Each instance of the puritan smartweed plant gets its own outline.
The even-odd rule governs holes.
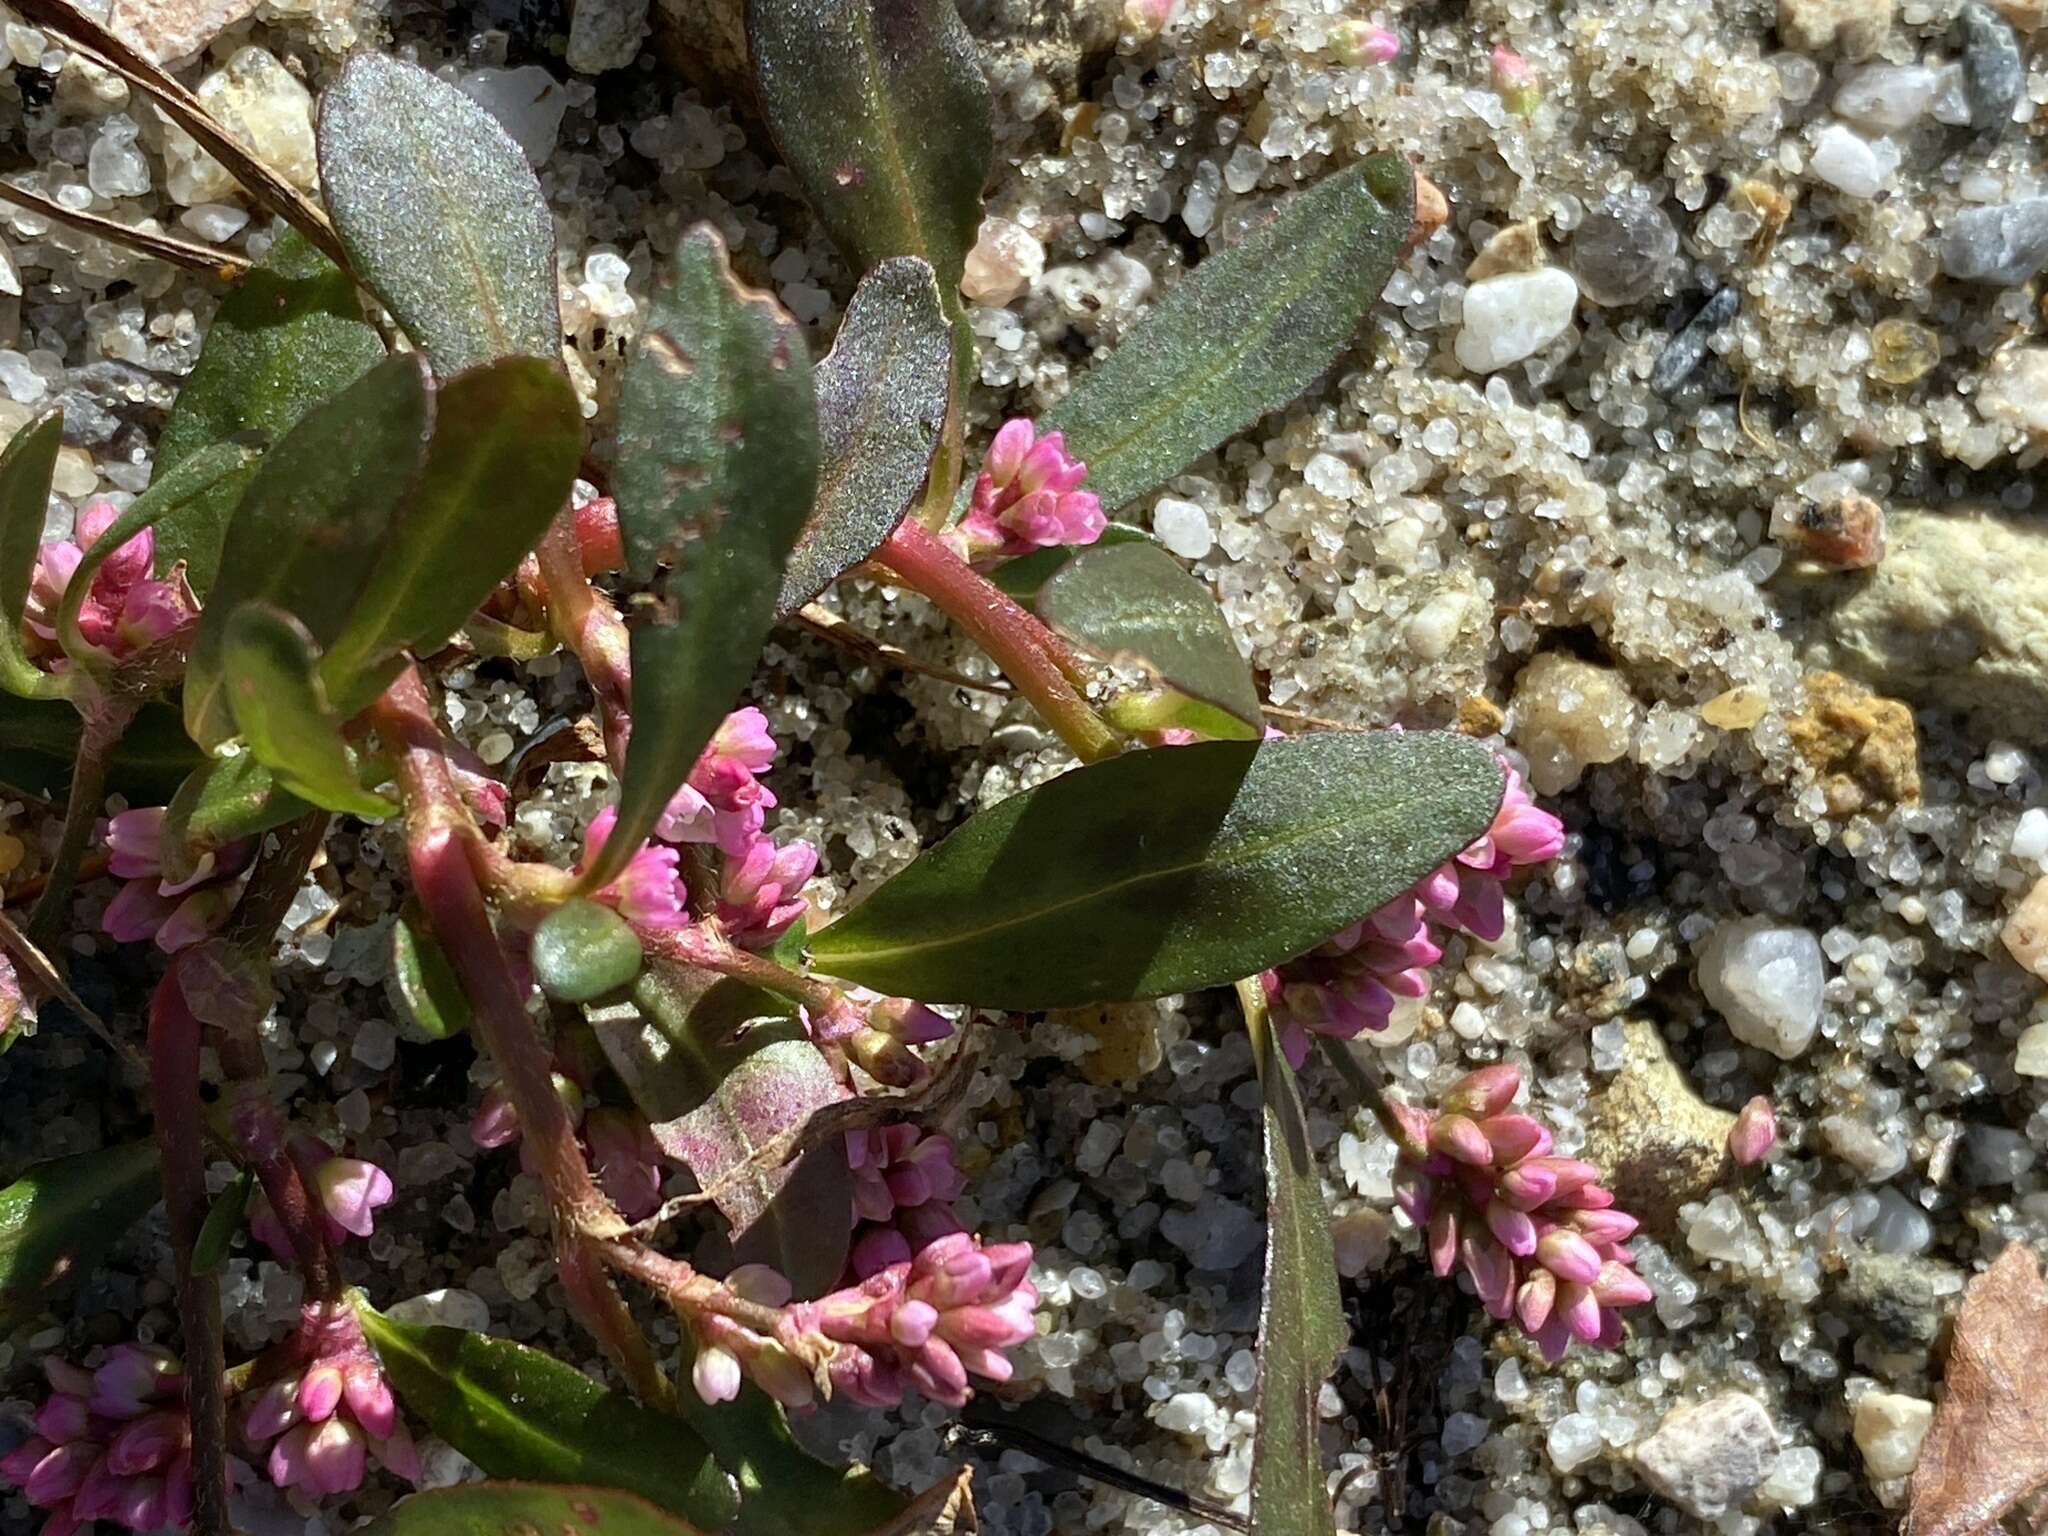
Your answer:
[[[417,1478],[416,1429],[442,1435],[493,1480],[405,1499],[379,1530],[906,1531],[957,1517],[962,1486],[917,1501],[799,1451],[782,1417],[828,1397],[963,1404],[1036,1329],[1028,1244],[983,1242],[954,1212],[965,1183],[942,1125],[992,1013],[1110,1004],[1235,985],[1262,1078],[1270,1205],[1251,1521],[1261,1532],[1331,1531],[1315,1401],[1345,1335],[1320,1190],[1293,1075],[1312,1043],[1383,1027],[1397,998],[1422,996],[1447,932],[1501,938],[1505,881],[1558,852],[1564,833],[1485,744],[1419,729],[1280,737],[1208,588],[1114,513],[1304,391],[1353,341],[1394,265],[1442,212],[1433,188],[1395,156],[1349,158],[1177,282],[1045,419],[1004,424],[966,471],[974,349],[958,290],[991,158],[988,93],[951,0],[753,0],[748,23],[759,101],[785,162],[860,281],[824,357],[774,301],[736,278],[725,231],[696,223],[673,250],[626,362],[613,435],[594,443],[563,365],[552,218],[520,148],[460,90],[404,62],[356,57],[319,103],[322,212],[222,136],[178,88],[61,0],[16,8],[159,99],[290,226],[224,301],[136,499],[81,507],[70,538],[41,542],[63,421],[51,410],[0,455],[0,781],[69,795],[61,844],[25,933],[9,924],[0,995],[9,1042],[32,1036],[37,1006],[72,999],[54,963],[81,879],[114,880],[103,933],[162,953],[143,1055],[155,1141],[42,1166],[0,1197],[20,1215],[0,1251],[11,1302],[80,1267],[161,1195],[177,1260],[181,1350],[124,1343],[88,1366],[54,1357],[33,1433],[0,1466],[61,1536],[90,1521],[226,1532],[231,1457],[312,1501],[357,1487],[371,1463]],[[263,1056],[280,926],[338,816],[392,828],[413,892],[393,928],[392,983],[422,1032],[471,1031],[499,1074],[470,1124],[478,1148],[510,1147],[546,1192],[558,1279],[624,1390],[511,1341],[388,1318],[349,1278],[393,1181],[296,1120]],[[974,816],[835,921],[816,927],[804,893],[819,854],[770,832],[772,736],[742,697],[768,634],[849,575],[921,592],[973,639],[1070,749],[1079,766]],[[1504,1065],[1475,1073],[1432,1109],[1368,1096],[1400,1148],[1401,1200],[1440,1275],[1462,1267],[1495,1317],[1518,1319],[1548,1352],[1619,1340],[1619,1308],[1647,1299],[1597,1169],[1556,1155]],[[513,792],[444,731],[436,664],[459,637],[463,656],[575,659],[617,789],[569,868],[523,856]],[[297,1270],[306,1296],[298,1329],[250,1361],[225,1360],[216,1269],[239,1240]],[[683,1359],[663,1359],[627,1296],[654,1297],[681,1323]],[[710,1274],[676,1256],[708,1222],[729,1236],[733,1266]],[[219,1156],[241,1177],[209,1201],[204,1165]],[[679,1168],[698,1193],[663,1201]]]

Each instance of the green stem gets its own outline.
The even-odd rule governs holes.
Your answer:
[[[80,742],[74,765],[61,840],[42,894],[31,914],[28,932],[31,941],[47,951],[60,928],[76,885],[80,863],[104,803],[106,778],[111,754],[139,707],[127,698],[100,693],[89,704],[81,700],[84,711]]]
[[[982,576],[914,519],[906,519],[892,534],[875,557],[911,586],[933,600],[983,648],[1083,762],[1096,762],[1118,755],[1123,743],[1075,688],[1070,676],[1078,670],[1063,645],[1043,624]]]

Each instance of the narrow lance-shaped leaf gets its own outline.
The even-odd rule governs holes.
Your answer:
[[[614,488],[629,568],[644,581],[666,560],[671,569],[631,640],[635,708],[616,826],[584,884],[593,889],[613,877],[650,832],[752,672],[773,617],[784,564],[813,502],[817,463],[817,423],[810,362],[801,332],[773,300],[736,283],[717,232],[700,225],[685,238],[628,361],[619,406],[619,449]]]
[[[634,985],[630,1004],[590,1011],[592,1029],[666,1154],[688,1168],[731,1226],[737,1259],[772,1264],[786,1275],[799,1296],[818,1295],[839,1281],[851,1234],[852,1186],[841,1142],[816,1147],[794,1160],[760,1157],[818,1110],[843,1098],[845,1093],[787,1001],[743,984],[664,967],[647,970]]]
[[[249,1171],[243,1169],[215,1199],[208,1210],[193,1247],[192,1272],[196,1275],[208,1275],[217,1271],[225,1261],[236,1233],[241,1229],[254,1179]]]
[[[782,1407],[753,1385],[744,1383],[737,1399],[708,1406],[691,1390],[678,1393],[679,1412],[702,1436],[738,1484],[741,1506],[730,1536],[847,1536],[879,1529],[906,1512],[910,1499],[885,1485],[864,1465],[834,1466],[815,1457],[794,1440]],[[677,1377],[688,1382],[695,1354],[687,1332],[682,1342]]]
[[[929,264],[907,256],[883,262],[863,279],[848,307],[832,349],[815,370],[820,462],[815,504],[786,566],[777,605],[780,615],[793,612],[878,549],[909,508],[926,478],[947,410],[950,345],[947,323]]]
[[[329,400],[310,410],[265,456],[231,521],[227,558],[201,620],[185,680],[184,715],[193,738],[210,751],[233,734],[233,720],[221,691],[221,648],[229,615],[250,600],[270,602],[303,625],[317,646],[330,642],[348,622],[359,594],[386,546],[389,527],[417,477],[432,424],[432,401],[423,362],[417,355],[399,355],[376,366]]]
[[[72,661],[87,666],[104,666],[110,659],[87,642],[78,627],[81,611],[101,565],[144,528],[152,529],[157,547],[155,570],[168,579],[175,563],[162,553],[167,541],[189,515],[211,516],[211,502],[224,488],[239,494],[257,454],[240,443],[220,442],[199,450],[156,479],[85,552],[67,584],[56,627],[61,646]]]
[[[1230,739],[1257,739],[1264,721],[1256,682],[1208,588],[1162,549],[1148,542],[1119,544],[1083,550],[1044,583],[1037,600],[1038,612],[1057,632],[1087,650],[1112,661],[1142,669],[1173,695],[1164,704],[1159,723],[1188,727],[1208,736]]]
[[[1486,831],[1503,791],[1503,773],[1489,752],[1466,738],[1440,733],[1331,733],[1261,743],[1217,742],[1139,752],[1070,772],[976,815],[811,941],[813,968],[890,994],[1024,1011],[1129,1000],[1226,984],[1295,957],[1387,902]]]
[[[358,1300],[357,1314],[405,1408],[491,1476],[592,1484],[638,1494],[662,1508],[715,1530],[731,1521],[737,1502],[730,1484],[702,1440],[677,1417],[640,1406],[623,1394],[607,1391],[578,1370],[540,1351],[505,1340],[450,1327],[406,1324],[376,1312]]]
[[[1256,980],[1239,984],[1253,1038],[1263,1096],[1263,1137],[1268,1195],[1267,1246],[1262,1285],[1254,1411],[1257,1421],[1251,1481],[1252,1525],[1263,1536],[1335,1536],[1336,1527],[1318,1442],[1321,1389],[1349,1338],[1339,1291],[1333,1243],[1298,1087],[1266,1014],[1263,991]]]
[[[19,792],[48,799],[62,799],[67,791],[81,735],[81,719],[71,702],[62,699],[28,700],[0,691],[0,784]],[[204,758],[187,734],[176,708],[153,702],[144,706],[110,753],[107,788],[136,804],[163,804]]]
[[[487,1481],[431,1490],[410,1495],[373,1522],[360,1528],[361,1536],[543,1536],[705,1536],[704,1530],[636,1495],[597,1486],[508,1481]]]
[[[363,787],[352,752],[343,738],[340,719],[330,710],[318,672],[318,653],[303,625],[268,604],[250,603],[237,610],[227,622],[221,662],[236,726],[253,756],[269,768],[281,787],[321,808],[369,817],[382,817],[397,811],[395,803]]]
[[[0,1317],[12,1322],[35,1311],[47,1290],[64,1280],[90,1275],[104,1251],[160,1198],[155,1145],[139,1142],[39,1163],[0,1192]]]
[[[1233,247],[1209,257],[1165,295],[1108,357],[1094,364],[1040,426],[1065,433],[1070,450],[1089,465],[1088,485],[1110,510],[1151,489],[1261,417],[1295,399],[1341,352],[1389,277],[1412,222],[1414,173],[1397,155],[1378,155],[1329,177],[1285,203],[1275,215]]]
[[[524,153],[494,117],[465,93],[422,69],[373,52],[355,54],[321,100],[317,139],[322,188],[338,234],[363,278],[445,378],[505,355],[522,354],[556,362],[561,342],[553,218]]]
[[[234,841],[281,826],[311,812],[315,808],[279,785],[271,770],[248,752],[227,757],[206,759],[183,782],[169,801],[161,833],[162,861],[165,879],[182,882],[196,873],[201,859]]]
[[[257,268],[224,300],[207,327],[200,355],[181,387],[157,449],[153,473],[159,481],[200,450],[245,433],[269,442],[283,435],[309,409],[352,382],[385,356],[382,341],[364,318],[355,284],[293,229],[281,234]],[[159,569],[184,560],[188,582],[203,600],[211,593],[227,527],[246,483],[234,478],[215,485],[174,523],[158,530]]]
[[[38,556],[58,451],[62,444],[62,413],[54,406],[18,430],[0,453],[0,689],[24,698],[52,697],[61,687],[31,662],[21,637],[21,623]]]
[[[583,423],[575,392],[559,368],[532,357],[508,357],[458,375],[437,387],[433,431],[418,484],[397,520],[378,564],[322,663],[322,677],[344,716],[370,701],[374,666],[403,649],[431,649],[457,630],[537,541],[568,498],[583,449]]]

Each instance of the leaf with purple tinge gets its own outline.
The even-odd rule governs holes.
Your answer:
[[[845,1264],[852,1224],[852,1185],[841,1142],[815,1146],[792,1162],[771,1154],[814,1112],[845,1097],[843,1089],[786,1001],[740,983],[662,966],[648,968],[635,983],[630,1004],[589,1010],[590,1025],[667,1155],[686,1166],[732,1227],[736,1261],[769,1263],[786,1274],[800,1298],[820,1294],[837,1283]]]

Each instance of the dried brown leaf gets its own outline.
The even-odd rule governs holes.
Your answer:
[[[1956,1322],[1946,1373],[1946,1387],[1914,1470],[1902,1536],[1969,1536],[1990,1529],[2015,1502],[2048,1482],[2048,1403],[2038,1386],[2048,1374],[2048,1295],[2037,1259],[2024,1244],[2014,1243],[1968,1288]]]

